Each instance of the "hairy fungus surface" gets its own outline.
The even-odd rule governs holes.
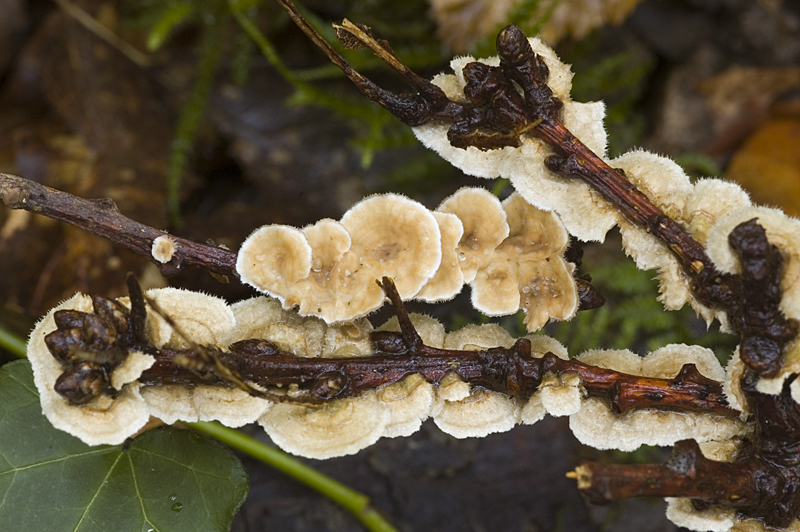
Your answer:
[[[704,179],[693,185],[681,167],[668,158],[644,151],[632,151],[612,160],[608,163],[624,171],[626,178],[667,215],[683,225],[692,236],[704,244],[712,227],[731,210],[750,205],[749,197],[738,185],[714,179]],[[691,281],[673,253],[667,246],[649,231],[620,216],[619,225],[624,249],[636,262],[638,268],[644,270],[658,269],[660,299],[667,310],[677,310],[688,302],[708,323],[718,318],[724,330],[727,325],[724,310],[707,307],[699,302],[691,289]]]
[[[308,277],[311,271],[312,250],[303,232],[293,227],[276,225],[259,227],[243,243],[238,253],[236,267],[242,281],[258,289],[282,300],[286,299],[297,282]]]
[[[518,194],[514,193],[502,203],[483,188],[462,188],[443,202],[436,211],[455,214],[461,222],[464,231],[456,249],[464,281],[470,284],[472,292],[471,299],[473,306],[484,314],[494,316],[511,314],[523,309],[526,313],[525,322],[529,331],[537,330],[551,318],[570,319],[577,310],[578,300],[576,284],[572,276],[573,268],[563,257],[570,236],[556,215],[531,206]]]
[[[578,180],[566,181],[546,168],[543,160],[554,152],[540,140],[526,136],[522,137],[520,148],[507,147],[486,152],[472,146],[462,150],[451,145],[446,134],[450,124],[433,122],[414,128],[415,135],[423,144],[439,153],[446,160],[469,175],[487,178],[505,177],[510,179],[515,189],[528,203],[544,210],[557,212],[569,232],[582,240],[603,240],[607,231],[616,223],[618,213],[586,184]],[[602,123],[605,112],[603,102],[581,103],[573,102],[570,97],[572,74],[568,66],[561,62],[552,50],[537,38],[531,38],[530,42],[535,52],[542,56],[550,71],[549,84],[555,93],[563,102],[562,119],[567,128],[595,152],[603,157],[606,147],[606,134]],[[477,59],[467,56],[452,60],[450,66],[455,74],[440,74],[432,80],[450,99],[462,102],[467,100],[464,94],[465,81],[463,71],[466,64],[477,61],[493,66],[499,65],[499,58]]]
[[[460,292],[465,281],[461,266],[461,260],[458,250],[458,246],[464,231],[463,225],[460,219],[455,215],[437,211],[432,213],[439,225],[441,236],[441,249],[442,257],[440,265],[435,274],[422,288],[416,295],[414,299],[430,302],[436,302],[451,299]]]
[[[153,240],[151,253],[154,259],[163,264],[168,263],[172,258],[176,250],[175,241],[168,235],[162,235]]]
[[[599,449],[616,449],[624,451],[632,451],[643,445],[656,445],[667,446],[684,439],[694,439],[699,442],[714,441],[724,441],[745,434],[752,429],[736,419],[707,413],[702,414],[676,411],[634,410],[621,414],[614,413],[605,402],[597,398],[588,398],[583,403],[579,411],[570,417],[570,427],[576,438],[583,443]],[[702,347],[673,344],[655,351],[643,358],[627,350],[598,350],[588,351],[579,357],[582,362],[635,375],[659,378],[674,378],[685,364],[695,364],[702,376],[719,381],[724,380],[724,371],[711,350]]]
[[[509,230],[506,220],[506,215],[499,200],[486,189],[474,188],[461,188],[455,193],[444,200],[437,209],[438,212],[454,214],[461,222],[463,231],[456,249],[464,281],[468,283],[472,282],[479,270],[485,267],[491,262],[490,258],[494,250],[508,235]]]
[[[314,407],[285,403],[275,404],[258,422],[276,444],[286,451],[309,458],[322,459],[352,454],[374,443],[385,433],[387,425],[391,422],[391,410],[379,401],[374,392],[357,398],[339,400],[320,407]]]
[[[28,355],[34,374],[34,382],[39,392],[43,413],[53,426],[77,437],[89,445],[110,444],[120,444],[128,437],[143,427],[150,417],[149,412],[139,394],[139,384],[133,382],[138,375],[121,366],[117,371],[125,372],[124,380],[131,384],[125,387],[119,395],[113,399],[106,395],[102,395],[90,403],[82,406],[73,406],[53,389],[56,381],[64,369],[49,351],[44,339],[46,335],[56,329],[54,314],[60,310],[76,310],[82,312],[94,312],[91,298],[82,294],[77,294],[53,309],[39,321],[30,336],[28,343]],[[153,356],[141,355],[149,359],[149,364],[134,364],[139,374],[154,362]],[[112,381],[117,376],[112,373]]]
[[[300,315],[320,317],[328,323],[347,321],[363,316],[383,305],[384,294],[374,281],[384,276],[394,277],[400,296],[407,299],[417,294],[439,268],[442,256],[441,234],[437,220],[424,206],[400,195],[385,194],[370,197],[353,206],[338,222],[326,219],[301,230],[285,226],[268,226],[258,229],[242,245],[237,258],[237,270],[244,281],[258,289],[280,299],[286,309],[298,306]]]

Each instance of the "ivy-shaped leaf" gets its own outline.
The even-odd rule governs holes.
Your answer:
[[[214,440],[187,430],[164,428],[147,432],[131,441],[129,446],[88,446],[77,439],[52,427],[42,413],[29,362],[19,361],[0,367],[0,530],[46,530],[50,532],[129,532],[229,532],[233,517],[249,492],[248,477],[241,463],[230,450]]]

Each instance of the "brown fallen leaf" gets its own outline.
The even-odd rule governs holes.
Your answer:
[[[727,177],[741,184],[752,196],[755,202],[780,207],[789,215],[800,216],[800,144],[800,116],[773,118],[762,124],[735,154],[727,170]]]
[[[453,52],[464,53],[482,37],[496,32],[498,28],[504,25],[520,2],[516,0],[430,0],[433,15],[439,26],[439,37]],[[532,23],[544,19],[545,24],[541,32],[542,39],[549,44],[554,44],[566,37],[580,39],[586,36],[592,30],[606,24],[620,24],[641,0],[541,0],[534,10]]]

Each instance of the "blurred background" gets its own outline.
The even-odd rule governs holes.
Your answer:
[[[303,226],[325,217],[337,219],[354,203],[370,193],[402,192],[432,209],[461,186],[484,186],[503,198],[512,191],[506,183],[467,177],[419,145],[408,128],[360,95],[273,3],[256,0],[54,0],[0,0],[0,169],[88,198],[112,197],[126,216],[176,235],[233,249],[256,227],[270,222]],[[796,216],[800,208],[800,3],[787,0],[353,0],[303,2],[304,14],[331,41],[331,24],[345,18],[370,26],[413,69],[428,77],[446,69],[452,55],[494,56],[494,36],[502,26],[514,21],[529,35],[540,34],[574,70],[573,100],[605,100],[610,157],[639,146],[675,158],[693,178],[722,175],[743,185],[759,203],[777,206]],[[428,423],[413,437],[382,441],[355,456],[313,463],[318,468],[370,496],[402,531],[666,531],[676,528],[664,518],[661,500],[636,500],[602,508],[586,505],[565,475],[581,459],[635,462],[662,460],[665,450],[647,448],[630,454],[597,452],[577,444],[563,419],[551,419],[478,440],[454,440]],[[234,301],[254,295],[250,288],[217,280],[205,271],[187,269],[168,281],[147,260],[76,229],[28,212],[0,210],[0,326],[24,337],[41,314],[76,291],[113,296],[124,295],[124,274],[133,270],[147,287],[170,285],[204,290]],[[640,354],[675,341],[711,346],[724,361],[736,342],[698,321],[690,310],[663,313],[652,272],[638,272],[619,250],[618,234],[611,233],[604,245],[585,245],[581,270],[608,299],[605,308],[581,314],[569,323],[550,323],[545,330],[567,345],[573,355],[590,348],[630,348]],[[260,464],[244,459],[251,473],[251,495],[234,522],[234,531],[358,531],[361,525],[337,506]],[[453,301],[436,305],[410,304],[411,310],[435,315],[449,329],[489,321],[471,309],[468,288]],[[368,52],[346,51],[351,64],[386,88],[408,90]],[[519,315],[495,320],[518,336],[523,334]],[[392,314],[385,308],[373,317],[378,325]],[[0,348],[0,362],[14,358]]]

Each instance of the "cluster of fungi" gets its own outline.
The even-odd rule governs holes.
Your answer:
[[[466,191],[466,208],[445,201],[434,213],[407,199],[389,195],[364,200],[339,222],[327,219],[302,230],[276,225],[255,231],[238,254],[172,237],[124,218],[108,202],[83,200],[10,176],[2,176],[3,202],[72,223],[153,257],[167,274],[188,264],[199,264],[216,273],[238,277],[279,300],[261,297],[231,306],[212,297],[167,290],[145,292],[129,277],[130,298],[118,301],[79,295],[52,311],[35,329],[29,347],[44,410],[54,424],[93,443],[116,443],[136,432],[152,414],[166,421],[218,419],[234,427],[258,420],[279,445],[305,456],[324,457],[355,452],[382,436],[410,435],[427,416],[455,437],[480,436],[551,415],[569,415],[577,438],[601,448],[632,449],[643,443],[674,445],[673,455],[665,464],[617,465],[583,462],[571,474],[588,500],[599,503],[632,496],[669,497],[668,517],[680,525],[699,530],[797,529],[800,517],[800,385],[797,381],[798,256],[800,225],[773,210],[753,207],[740,189],[713,179],[693,186],[671,162],[649,154],[631,153],[609,162],[595,153],[605,151],[601,104],[580,104],[569,100],[570,74],[552,51],[511,24],[497,36],[498,59],[454,59],[454,75],[439,75],[432,83],[411,72],[369,29],[346,21],[336,31],[347,47],[369,47],[418,92],[400,96],[382,89],[356,71],[308,25],[288,0],[280,1],[292,18],[365,95],[411,126],[420,139],[454,164],[486,177],[508,176],[518,193],[498,210],[506,225],[475,255],[483,222],[467,221],[470,202],[489,201],[481,192]],[[718,319],[742,341],[725,371],[705,349],[674,345],[642,358],[630,353],[590,352],[570,361],[559,343],[538,334],[515,340],[489,326],[446,335],[438,322],[406,313],[403,299],[442,300],[471,284],[474,300],[496,315],[526,309],[531,332],[551,317],[563,319],[602,303],[588,282],[572,279],[574,267],[565,260],[566,232],[585,240],[599,240],[614,223],[620,226],[627,251],[643,269],[659,268],[663,301],[669,309],[689,303],[707,320]],[[380,203],[376,212],[393,212],[427,225],[392,243],[368,241],[358,227],[375,224],[365,215],[369,201]],[[538,310],[539,301],[527,299],[541,259],[566,272],[560,313]],[[527,234],[534,221],[561,231],[544,256],[521,257],[541,239]],[[363,317],[386,299],[392,302],[398,319],[374,331]],[[510,294],[510,303],[484,302],[497,286]],[[103,429],[86,428],[86,418],[103,418]],[[399,254],[399,248],[418,250],[413,259]],[[363,297],[344,298],[348,285]],[[417,261],[422,256],[436,257],[434,265]]]

